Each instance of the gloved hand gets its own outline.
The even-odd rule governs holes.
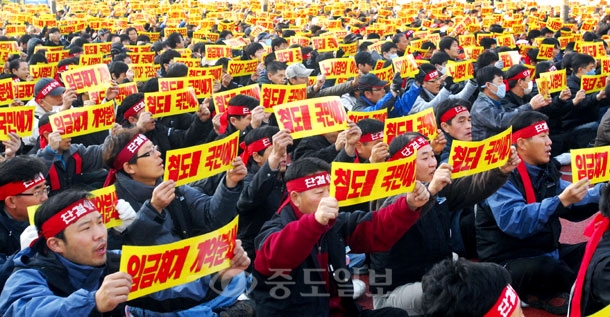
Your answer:
[[[30,245],[39,235],[35,225],[29,225],[24,231],[21,235],[20,238],[20,242],[21,250],[22,250],[30,246]]]
[[[504,68],[504,64],[502,60],[498,60],[494,65],[496,67],[500,69],[503,69]]]
[[[451,76],[447,76],[444,81],[444,86],[447,90],[451,91],[451,86],[454,84],[453,79]]]
[[[136,213],[129,203],[122,199],[119,199],[117,204],[116,209],[122,222],[120,226],[113,227],[113,229],[121,233],[134,221],[136,217]]]

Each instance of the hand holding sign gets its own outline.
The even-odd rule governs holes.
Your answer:
[[[162,213],[163,209],[167,207],[175,198],[175,192],[176,182],[172,180],[167,180],[158,185],[153,191],[151,201],[150,199],[150,204],[158,213]]]
[[[265,109],[264,107],[259,105],[252,110],[251,115],[251,120],[250,124],[253,129],[259,128],[262,124],[265,119]]]
[[[562,90],[559,96],[560,99],[564,101],[566,101],[571,98],[572,95],[570,89],[568,88],[564,88],[566,89]],[[583,92],[584,94],[584,91]]]
[[[348,124],[348,128],[345,135],[346,140],[344,148],[347,154],[351,156],[355,155],[355,149],[356,145],[359,141],[362,135],[362,131],[361,130],[354,122],[348,121],[347,126]]]
[[[251,262],[251,260],[243,248],[241,240],[237,239],[234,250],[232,255],[230,255],[231,259],[231,267],[219,272],[222,281],[229,280],[236,276],[248,268]]]
[[[436,155],[440,155],[440,154],[443,150],[444,149],[447,142],[444,132],[440,129],[437,130],[437,135],[430,143],[435,154]]]
[[[502,173],[507,174],[511,173],[516,167],[520,164],[521,160],[517,153],[515,146],[511,146],[511,154],[508,160],[505,165],[499,167]]]
[[[540,94],[535,95],[530,101],[530,103],[531,107],[535,110],[539,109],[548,105],[553,101],[550,97],[550,96],[546,98],[542,95]]]
[[[390,155],[389,154],[389,145],[385,143],[381,142],[376,144],[375,144],[371,150],[371,152],[369,160],[370,163],[378,163],[385,162]]]
[[[282,161],[286,164],[287,146],[293,144],[293,140],[289,130],[285,129],[281,130],[274,135],[272,139],[273,144],[273,148],[271,153],[268,158],[268,163],[271,169],[276,170],[280,170]]]
[[[200,106],[196,113],[201,122],[205,122],[210,119],[211,113],[209,107],[210,100],[211,99],[207,98],[200,104]]]
[[[226,176],[226,185],[229,189],[233,188],[237,186],[239,182],[243,180],[247,174],[247,169],[242,161],[241,157],[238,156],[233,159],[232,169],[228,170]]]
[[[586,92],[583,88],[576,93],[576,95],[572,101],[573,101],[573,105],[575,106],[579,104],[581,102],[586,98]]]
[[[63,98],[63,103],[62,110],[67,110],[71,108],[74,101],[77,99],[78,95],[76,91],[72,89],[68,88],[64,91]]]
[[[452,183],[451,177],[452,167],[446,163],[442,163],[437,169],[434,173],[432,180],[428,186],[428,190],[432,196],[441,191],[445,186]]]
[[[47,137],[48,145],[52,151],[57,152],[59,148],[60,143],[62,139],[61,134],[62,131],[54,131],[47,135]]]
[[[8,134],[9,140],[5,141],[2,141],[2,143],[5,147],[5,158],[10,158],[14,157],[21,146],[21,138],[15,132],[11,132]]]
[[[567,207],[582,200],[586,194],[589,188],[590,183],[588,178],[584,178],[576,183],[572,183],[560,193],[558,197],[564,207]]]
[[[120,304],[127,301],[129,293],[131,289],[133,280],[129,274],[122,272],[116,272],[105,277],[99,289],[95,293],[95,301],[97,310],[102,313],[112,311]]]
[[[416,181],[415,186],[413,191],[407,194],[407,205],[411,210],[415,210],[425,205],[428,201],[430,197],[430,193],[424,185],[420,181]]]
[[[149,112],[140,112],[136,125],[140,133],[146,133],[155,129],[155,122],[153,118],[152,120],[152,114]]]
[[[333,197],[325,197],[320,200],[317,210],[314,215],[317,222],[324,226],[328,225],[330,221],[338,216],[339,209],[339,205],[337,199]]]

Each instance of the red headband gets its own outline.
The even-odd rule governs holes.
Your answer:
[[[286,182],[286,188],[288,193],[293,192],[302,192],[324,186],[330,185],[330,174],[326,172],[321,172],[316,174],[303,177]]]
[[[36,95],[35,100],[39,100],[43,99],[50,94],[50,92],[56,88],[61,87],[61,85],[58,81],[54,80],[53,80],[50,82],[40,90],[38,94]]]
[[[24,192],[27,190],[45,182],[45,178],[42,173],[38,173],[32,180],[24,181],[17,181],[8,183],[4,185],[0,186],[0,201],[4,201],[7,197],[11,196],[15,196]]]
[[[241,155],[242,161],[246,164],[247,164],[250,157],[254,152],[258,152],[267,148],[271,146],[272,142],[270,138],[266,137],[263,138],[258,140],[246,146],[245,142],[241,142],[240,146],[243,150],[243,153]]]
[[[505,79],[504,82],[506,85],[506,90],[509,91],[509,81],[513,81],[522,79],[529,78],[531,75],[532,74],[528,71],[530,70],[524,70],[523,72],[519,73],[512,77],[508,79]]]
[[[46,147],[47,145],[47,141],[45,137],[44,136],[44,132],[48,132],[51,133],[52,131],[52,126],[49,124],[51,123],[47,123],[38,128],[38,132],[40,137],[39,140],[40,147],[41,149]]]
[[[516,309],[519,304],[518,298],[517,294],[510,284],[508,284],[503,290],[494,306],[483,316],[486,317],[506,317],[511,315]]]
[[[439,77],[439,72],[436,70],[426,74],[424,78],[424,81],[429,81],[435,79]]]
[[[125,112],[123,117],[126,121],[129,117],[133,116],[135,117],[139,111],[145,108],[145,104],[144,99],[143,99],[136,103],[126,111]]]
[[[448,110],[441,116],[440,121],[441,122],[447,122],[452,119],[460,113],[468,111],[466,107],[459,105]]]
[[[378,140],[383,139],[384,135],[384,134],[383,130],[378,132],[366,134],[361,136],[360,141],[362,143],[370,142]]]
[[[512,144],[516,143],[519,138],[522,138],[527,139],[542,133],[549,132],[548,124],[544,121],[540,121],[538,122],[533,124],[529,126],[512,133]]]
[[[145,135],[141,134],[136,134],[130,141],[119,153],[115,159],[112,167],[109,171],[108,175],[105,181],[104,186],[105,187],[113,184],[116,178],[115,176],[117,172],[123,169],[124,163],[128,162],[149,139]]]
[[[429,144],[428,139],[427,141],[424,137],[418,136],[405,145],[401,150],[397,152],[391,157],[389,161],[392,161],[400,159],[409,157],[414,154],[417,150]]]
[[[47,239],[55,236],[87,214],[98,210],[92,202],[86,198],[84,198],[67,207],[47,220],[42,226],[42,235]]]
[[[228,105],[228,106],[224,113],[221,115],[220,120],[220,125],[219,130],[220,134],[224,134],[225,133],[229,123],[228,118],[229,115],[246,115],[251,114],[250,110],[247,106],[235,105]]]

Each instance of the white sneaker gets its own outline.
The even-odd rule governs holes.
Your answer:
[[[354,291],[353,299],[357,299],[363,295],[366,291],[366,286],[365,282],[362,281],[357,279],[352,279]]]
[[[571,157],[569,152],[565,153],[563,153],[554,157],[562,166],[571,164]]]

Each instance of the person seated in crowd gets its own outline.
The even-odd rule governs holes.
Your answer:
[[[218,291],[249,265],[250,261],[243,249],[239,240],[234,248],[230,268],[220,271],[214,288],[210,287],[210,277],[207,276],[189,283],[165,290],[127,302],[134,278],[127,273],[118,271],[120,256],[120,251],[107,250],[107,231],[100,213],[89,199],[89,193],[84,191],[68,190],[47,200],[37,209],[34,220],[39,237],[31,246],[18,254],[15,263],[16,269],[9,278],[0,296],[0,313],[4,316],[29,316],[39,314],[50,316],[79,316],[102,315],[122,316],[129,313],[130,308],[141,307],[157,312],[171,312],[187,308],[205,302],[212,302],[221,297]]]
[[[510,119],[523,111],[529,111],[539,109],[550,104],[551,100],[544,100],[540,102],[520,105],[516,108],[507,108],[502,106],[501,100],[505,97],[507,90],[507,86],[504,82],[502,70],[493,66],[485,66],[476,71],[477,82],[480,88],[480,92],[478,97],[472,106],[471,112],[472,120],[472,141],[479,141],[488,138],[501,132],[508,128]]]
[[[493,263],[474,263],[461,258],[456,261],[448,259],[437,264],[423,277],[422,282],[423,295],[422,304],[424,315],[432,317],[461,316],[471,316],[476,317],[493,316],[520,317],[524,316],[518,295],[511,285],[511,277],[507,270],[501,266]]]
[[[324,85],[325,81],[323,76],[317,80],[316,84],[307,87],[307,98],[314,98],[330,96],[341,96],[349,93],[357,87],[359,80],[358,76],[346,82],[322,89]],[[291,85],[307,84],[309,80],[309,77],[314,70],[312,69],[308,69],[301,63],[297,63],[288,66],[286,70],[286,78],[288,79],[287,83]]]
[[[515,168],[519,161],[514,150],[505,165],[489,171],[456,179],[451,179],[452,169],[446,162],[437,167],[437,162],[431,146],[424,136],[416,132],[408,132],[392,139],[389,149],[390,160],[405,158],[416,153],[415,168],[415,176],[417,181],[428,184],[427,189],[431,196],[429,204],[422,209],[427,211],[420,217],[412,228],[401,236],[389,251],[371,254],[371,262],[374,273],[370,280],[370,290],[373,294],[373,303],[375,308],[386,307],[397,307],[405,310],[411,315],[422,315],[422,288],[421,281],[424,274],[430,270],[432,266],[447,258],[452,258],[451,237],[451,211],[460,209],[486,199],[505,183],[511,171]],[[382,206],[387,206],[404,196],[400,195],[386,199]],[[386,273],[392,271],[391,277]]]
[[[424,64],[420,66],[422,76],[418,76],[415,80],[420,84],[422,88],[409,113],[410,114],[416,113],[431,108],[435,108],[442,101],[448,98],[451,99],[469,99],[473,93],[477,90],[477,85],[474,80],[469,80],[464,88],[460,92],[459,94],[452,94],[450,89],[453,84],[453,78],[445,74],[441,74],[433,64]]]
[[[602,183],[590,188],[588,178],[572,184],[561,179],[561,175],[555,164],[551,162],[551,142],[545,115],[538,112],[527,111],[515,115],[509,123],[513,128],[512,140],[522,161],[517,169],[510,174],[509,179],[501,188],[480,205],[476,214],[477,249],[480,260],[502,264],[511,273],[513,284],[521,299],[532,307],[539,308],[554,314],[566,314],[568,305],[568,295],[576,277],[576,273],[583,256],[584,244],[565,244],[558,242],[561,231],[560,217],[572,221],[582,221],[597,212]]]
[[[350,275],[346,270],[345,242],[356,252],[370,252],[386,250],[419,219],[420,208],[428,201],[429,193],[421,183],[416,183],[415,190],[388,207],[375,212],[340,213],[337,200],[329,196],[330,178],[330,164],[315,158],[304,158],[295,162],[287,169],[285,177],[288,196],[278,211],[263,227],[255,240],[257,251],[253,274],[258,282],[253,291],[253,295],[257,302],[257,315],[263,316],[278,315],[291,315],[326,316],[339,314],[353,316],[408,316],[399,309],[384,309],[377,311],[361,311],[352,298],[353,288]],[[277,282],[282,284],[282,291],[275,290]],[[313,269],[319,274],[311,274]]]
[[[393,118],[403,116],[408,114],[421,89],[421,85],[415,82],[411,84],[408,91],[404,92],[394,84],[388,93],[385,88],[388,82],[380,79],[374,74],[369,74],[360,76],[357,87],[360,97],[353,106],[352,111],[373,111],[383,109],[388,109],[388,117]]]

